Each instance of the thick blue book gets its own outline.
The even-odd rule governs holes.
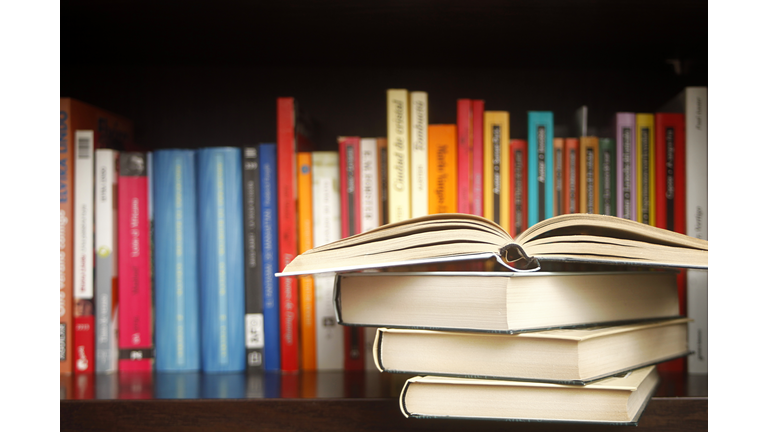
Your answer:
[[[549,111],[528,111],[528,118],[528,206],[529,210],[528,225],[531,226],[542,220],[553,217],[554,182],[553,177],[554,166],[553,161],[553,134],[554,130],[553,121],[553,113]]]
[[[201,365],[201,354],[198,275],[197,206],[195,150],[156,150],[153,155],[152,184],[154,219],[154,278],[156,371],[164,372],[197,371]]]
[[[274,275],[279,271],[277,208],[277,152],[275,144],[260,144],[258,148],[259,168],[262,241],[263,308],[264,322],[264,369],[268,371],[280,371],[280,327],[278,281]]]
[[[245,370],[245,335],[244,248],[241,149],[231,147],[216,147],[198,149],[197,172],[199,237],[198,243],[201,302],[202,368],[204,372],[235,372]]]

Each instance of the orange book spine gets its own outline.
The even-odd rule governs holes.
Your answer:
[[[316,364],[315,307],[314,276],[299,276],[300,342],[301,369],[306,370],[316,370]],[[299,254],[313,248],[313,239],[312,190],[312,164],[310,151],[297,153],[298,218]]]
[[[429,214],[444,213],[454,213],[458,211],[458,199],[457,188],[458,184],[457,161],[457,132],[456,125],[428,125],[428,208]]]
[[[599,204],[598,200],[599,194],[599,187],[598,162],[599,145],[597,137],[581,137],[580,142],[580,209],[582,213],[596,214],[599,210]]]

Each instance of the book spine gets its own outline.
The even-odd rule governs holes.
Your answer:
[[[635,117],[634,113],[617,113],[615,121],[616,125],[617,182],[617,216],[623,218],[633,220],[637,220],[636,199],[636,164],[635,141]]]
[[[494,221],[509,232],[509,195],[507,190],[509,183],[509,167],[508,163],[509,141],[509,113],[504,111],[485,111],[484,134],[485,140],[484,147],[484,182],[484,217]]]
[[[599,204],[598,200],[600,187],[598,174],[599,168],[599,147],[597,137],[580,137],[580,212],[584,213],[595,214],[599,212]]]
[[[685,89],[685,131],[686,135],[685,154],[685,183],[686,231],[689,236],[708,240],[708,140],[707,136],[708,126],[708,96],[706,87],[694,87]],[[694,355],[688,357],[688,372],[695,374],[708,373],[708,272],[704,270],[687,270],[687,307],[688,317],[695,319],[689,326],[689,348],[695,351]]]
[[[387,110],[388,186],[387,190],[389,208],[388,223],[399,222],[411,218],[411,206],[410,193],[411,189],[409,128],[408,91],[401,89],[389,89],[387,93]]]
[[[313,190],[312,194],[313,204],[313,234],[315,247],[325,245],[341,238],[340,203],[339,179],[340,173],[339,154],[335,152],[313,152],[312,156],[313,172]],[[317,358],[317,370],[339,370],[344,368],[344,337],[342,327],[337,324],[333,308],[333,283],[334,279],[332,275],[315,275],[315,287]]]
[[[553,216],[564,214],[563,208],[562,207],[564,202],[563,195],[563,189],[564,183],[563,178],[564,138],[553,138],[553,167],[554,171],[553,178]]]
[[[96,341],[95,354],[96,358],[95,373],[111,373],[117,371],[117,304],[118,297],[117,288],[118,281],[117,244],[117,173],[118,152],[110,149],[96,149],[95,154],[95,255],[95,299]]]
[[[360,178],[360,193],[359,197],[361,212],[359,216],[361,223],[361,232],[365,232],[381,225],[380,218],[380,211],[379,188],[380,184],[379,175],[379,168],[377,143],[375,138],[362,138],[360,146],[360,162],[359,166]]]
[[[146,157],[144,153],[136,152],[121,152],[119,158],[118,203],[118,274],[123,275],[118,281],[119,288],[118,371],[123,372],[147,372],[152,370],[154,363],[154,355],[151,312],[152,312],[149,245],[148,185]]]
[[[72,125],[69,99],[61,99],[60,104],[60,266],[59,270],[60,280],[60,374],[69,374],[73,373],[72,362],[74,350],[73,321],[73,306],[74,282],[73,278],[74,262],[74,234],[73,230],[74,222],[74,159],[75,153],[72,145],[74,132]]]
[[[300,341],[301,370],[316,370],[315,306],[315,295],[314,278],[310,275],[299,276],[300,316]],[[312,201],[312,156],[310,152],[298,152],[297,157],[298,185],[298,203],[299,253],[304,253],[313,247],[313,230]]]
[[[527,208],[528,201],[527,196],[528,191],[527,184],[527,141],[518,139],[512,139],[509,144],[510,148],[510,167],[511,171],[510,180],[510,192],[512,204],[512,210],[510,213],[510,235],[514,237],[520,234],[528,227],[527,220],[528,213]]]
[[[280,329],[279,284],[275,274],[280,266],[278,247],[279,236],[277,202],[277,150],[275,144],[260,144],[258,147],[260,191],[260,221],[262,228],[261,235],[262,271],[264,330],[264,370],[269,371],[279,371],[281,366],[280,354]]]
[[[533,225],[545,219],[552,217],[553,171],[553,113],[548,111],[537,112],[532,110],[528,115],[528,143],[529,147],[528,154],[529,177],[528,182],[529,191],[528,196],[529,201],[528,205],[529,209],[528,224]]]
[[[598,183],[600,187],[599,202],[600,200],[599,213],[602,214],[616,216],[616,141],[611,138],[599,138],[599,179]]]
[[[295,106],[293,98],[277,98],[277,123],[278,203],[279,251],[279,272],[297,256],[298,243],[297,236],[296,156]],[[298,304],[298,281],[296,277],[279,278],[279,291],[281,346],[280,354],[281,358],[281,369],[285,371],[298,371],[299,367],[298,340]]]
[[[239,148],[218,147],[198,149],[198,182],[199,251],[200,307],[202,368],[204,372],[236,372],[245,370],[244,320],[245,316],[243,219],[242,198],[242,171],[241,152]]]
[[[388,182],[388,159],[387,138],[376,138],[377,148],[378,180],[378,195],[380,200],[379,215],[380,224],[385,225],[389,223],[389,215]]]
[[[75,327],[74,337],[75,347],[75,373],[93,373],[95,369],[95,339],[93,271],[93,244],[94,228],[93,224],[94,204],[94,132],[90,130],[76,130],[75,135],[75,189],[74,218],[75,222],[74,233],[74,275],[75,283],[74,287],[75,311],[74,323]]]
[[[200,369],[201,345],[200,338],[198,269],[198,245],[197,200],[195,158],[195,150],[157,150],[153,157],[153,167],[154,233],[155,284],[154,288],[155,314],[156,370],[167,372],[195,371]]]
[[[471,147],[472,204],[471,213],[480,216],[484,215],[484,109],[484,100],[473,100],[472,105],[470,123]]]
[[[645,224],[655,225],[655,170],[654,163],[655,159],[654,130],[654,118],[653,114],[641,114],[636,114],[636,149],[635,153],[636,161],[636,188],[637,192],[636,205],[637,211],[636,216],[636,220]]]
[[[409,94],[410,143],[411,197],[411,217],[416,217],[428,215],[428,181],[429,177],[428,170],[427,146],[429,141],[428,118],[428,93],[421,91],[414,91]]]
[[[580,156],[580,142],[579,138],[566,138],[564,144],[565,148],[564,169],[564,180],[565,186],[564,203],[563,207],[566,214],[578,213],[580,210]]]
[[[471,129],[471,114],[472,104],[470,99],[459,99],[457,102],[457,125],[456,123],[457,134],[457,211],[461,213],[470,213],[471,207],[471,186],[472,182],[471,175],[471,156],[470,152],[471,148],[471,137],[470,133]]]
[[[429,125],[429,165],[428,208],[429,214],[446,213],[457,213],[457,185],[458,181],[456,169],[457,163],[457,142],[455,125]]]
[[[261,239],[262,234],[261,211],[261,201],[259,151],[257,146],[245,146],[242,151],[243,204],[244,240],[244,253],[245,315],[245,336],[246,366],[249,371],[264,371],[264,352],[265,340],[263,296],[263,281],[262,277],[263,261]]]

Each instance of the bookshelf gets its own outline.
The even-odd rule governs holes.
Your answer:
[[[482,98],[488,109],[509,110],[511,138],[525,137],[527,110],[553,110],[556,128],[568,128],[579,105],[589,106],[589,122],[599,134],[617,111],[654,112],[686,86],[707,85],[707,2],[695,0],[473,1],[302,1],[268,2],[222,1],[205,4],[175,2],[72,0],[61,3],[61,96],[73,97],[133,119],[137,144],[148,149],[254,144],[275,141],[275,97],[292,95],[315,121],[318,149],[335,149],[338,135],[386,136],[385,89],[423,90],[429,93],[429,123],[455,123],[456,98]],[[214,430],[229,427],[298,430],[508,429],[509,424],[405,420],[390,393],[370,397],[282,398],[99,400],[61,400],[61,430],[132,428],[155,429],[181,426],[196,430]],[[705,429],[707,425],[707,376],[667,376],[641,419],[640,427],[661,430]],[[553,425],[518,423],[516,429],[553,430]],[[557,429],[581,430],[586,428],[568,425]]]

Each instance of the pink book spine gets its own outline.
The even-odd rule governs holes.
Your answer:
[[[472,200],[471,213],[479,216],[483,216],[483,132],[484,100],[473,100],[471,110],[471,141],[472,149],[471,153],[472,165],[471,171],[472,181]]]
[[[120,174],[118,186],[118,222],[119,274],[124,276],[119,279],[119,357],[118,367],[119,371],[151,371],[153,366],[153,348],[152,344],[149,239],[148,192],[148,184],[145,155],[141,153],[125,153],[120,154]]]
[[[471,188],[472,180],[470,176],[471,171],[470,142],[471,99],[459,99],[457,102],[457,140],[458,144],[457,151],[457,211],[460,213],[470,213],[471,201]]]

